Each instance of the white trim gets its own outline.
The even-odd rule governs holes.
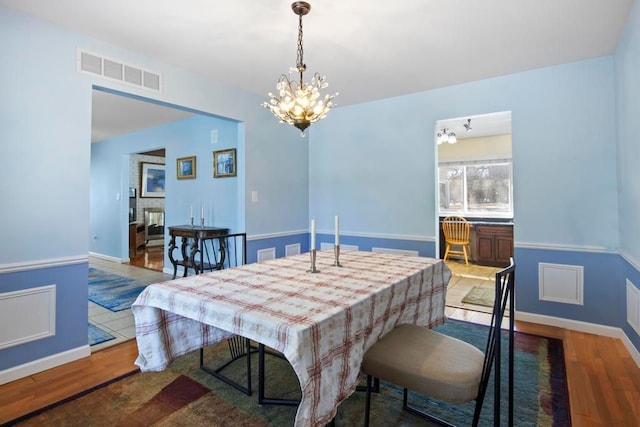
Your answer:
[[[266,261],[273,260],[276,258],[276,250],[275,246],[270,248],[265,248],[257,250],[257,258],[256,258],[258,263]]]
[[[517,241],[513,243],[515,248],[534,249],[545,250],[568,251],[580,252],[601,253],[619,254],[616,250],[606,248],[602,247],[590,246],[566,245],[562,244],[544,243],[539,243],[521,242]]]
[[[557,327],[566,329],[620,339],[636,364],[640,369],[640,350],[636,348],[622,329],[614,327],[602,325],[575,320],[561,318],[539,314],[516,311],[514,315],[515,320]]]
[[[103,254],[93,252],[89,252],[90,255],[97,258],[109,261],[120,263],[124,263],[129,262],[129,258],[124,259],[111,256]]]
[[[272,238],[285,237],[296,235],[309,233],[309,230],[305,229],[301,230],[295,230],[291,231],[274,233],[260,234],[252,235],[247,237],[247,241],[259,240]]]
[[[397,255],[401,255],[418,257],[419,256],[419,252],[414,250],[408,250],[388,248],[378,247],[372,247],[371,251],[377,253]]]
[[[0,265],[0,274],[12,273],[17,272],[33,270],[79,264],[88,263],[88,255],[77,255],[79,256],[64,257],[31,261],[16,263],[4,264]]]
[[[397,235],[393,234],[371,233],[344,232],[339,232],[341,236],[361,237],[370,238],[379,238],[399,240],[407,240],[429,242],[435,242],[435,237],[431,237],[414,235]],[[333,234],[333,230],[325,232],[319,231],[323,234]]]
[[[295,255],[299,255],[301,252],[301,245],[300,243],[296,243],[294,244],[290,244],[285,246],[285,257],[293,256]]]
[[[434,242],[436,237],[429,237],[414,235],[400,235],[376,233],[341,232],[340,233],[341,236],[372,238],[379,238],[403,240]],[[248,241],[265,239],[290,236],[302,234],[308,234],[310,230],[304,229],[302,230],[298,230],[286,232],[262,234],[247,236]],[[333,235],[334,231],[333,229],[317,230],[317,234],[328,234]]]
[[[52,355],[24,364],[12,367],[6,370],[0,371],[0,385],[22,378],[80,359],[90,356],[91,354],[90,346],[88,344],[76,348]]]
[[[639,261],[634,258],[624,250],[620,250],[622,251],[619,251],[619,255],[623,258],[637,270],[640,270],[640,261]]]
[[[16,336],[16,329],[7,328],[7,332],[0,335],[0,350],[16,346],[56,335],[56,284],[42,286],[4,293],[0,293],[0,324],[8,325],[21,324]],[[38,315],[25,316],[24,315],[31,310]]]
[[[584,305],[583,301],[584,275],[584,267],[577,265],[569,265],[550,263],[544,263],[540,262],[538,265],[538,274],[539,300],[580,305]]]

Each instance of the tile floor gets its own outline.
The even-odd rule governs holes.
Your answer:
[[[134,321],[131,309],[113,312],[88,300],[88,313],[90,322],[117,338],[95,345],[91,346],[91,351],[94,352],[120,343],[135,338],[135,330]],[[148,269],[136,267],[127,264],[123,264],[91,256],[89,258],[89,266],[95,268],[108,272],[131,278],[148,284],[171,279],[171,275],[164,274],[160,272]]]
[[[495,273],[500,270],[499,268],[469,264],[465,265],[464,261],[454,260],[449,260],[445,262],[452,272],[452,277],[448,286],[446,300],[446,313],[448,317],[457,317],[461,316],[467,318],[474,313],[491,313],[491,307],[487,307],[473,304],[463,303],[462,300],[473,286],[481,286],[493,289],[495,285]],[[458,312],[462,310],[468,312],[464,314]]]

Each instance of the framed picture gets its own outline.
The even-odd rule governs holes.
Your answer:
[[[189,157],[178,158],[176,167],[177,169],[177,179],[196,179],[196,156],[191,156]]]
[[[224,150],[214,151],[213,154],[214,178],[225,177],[234,177],[237,175],[236,166],[236,148]]]
[[[140,177],[141,175],[140,197],[145,198],[165,198],[165,164],[159,164],[141,162],[141,170]]]

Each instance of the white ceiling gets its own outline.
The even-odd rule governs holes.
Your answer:
[[[92,130],[91,141],[95,142],[134,132],[143,129],[160,125],[192,116],[195,114],[143,101],[94,90],[92,98]]]
[[[612,54],[634,0],[404,0],[399,2],[386,0],[311,0],[312,11],[303,18],[305,62],[309,73],[318,72],[327,76],[331,91],[341,92],[335,100],[338,106],[358,103],[585,59]],[[150,57],[188,69],[208,77],[264,96],[274,90],[277,77],[296,63],[297,16],[290,10],[291,0],[109,0],[0,0],[2,5]]]

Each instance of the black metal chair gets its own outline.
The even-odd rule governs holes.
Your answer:
[[[215,368],[211,368],[205,365],[204,347],[200,349],[200,368],[206,372],[244,393],[248,395],[252,395],[251,378],[251,354],[258,351],[252,347],[249,339],[239,336],[233,336],[227,340],[231,358],[223,364]],[[215,269],[235,268],[246,263],[246,233],[235,233],[233,234],[228,234],[212,241],[212,245],[211,249],[214,263],[219,267]],[[246,385],[243,385],[221,373],[226,368],[235,362],[242,358],[246,358]],[[208,252],[206,257],[209,258]]]
[[[496,294],[490,328],[484,353],[470,344],[429,329],[413,325],[400,325],[383,337],[365,353],[361,369],[367,376],[367,382],[365,406],[365,426],[369,425],[369,420],[372,386],[372,379],[377,378],[403,387],[403,409],[419,415],[442,425],[453,425],[408,404],[408,389],[448,403],[462,403],[476,400],[472,424],[477,427],[492,369],[495,373],[494,384],[494,426],[500,426],[501,348],[501,326],[507,307],[514,307],[514,292],[515,264],[512,257],[509,266],[495,274],[495,288]],[[513,426],[513,392],[514,322],[512,314],[509,318],[508,403],[508,425]]]

